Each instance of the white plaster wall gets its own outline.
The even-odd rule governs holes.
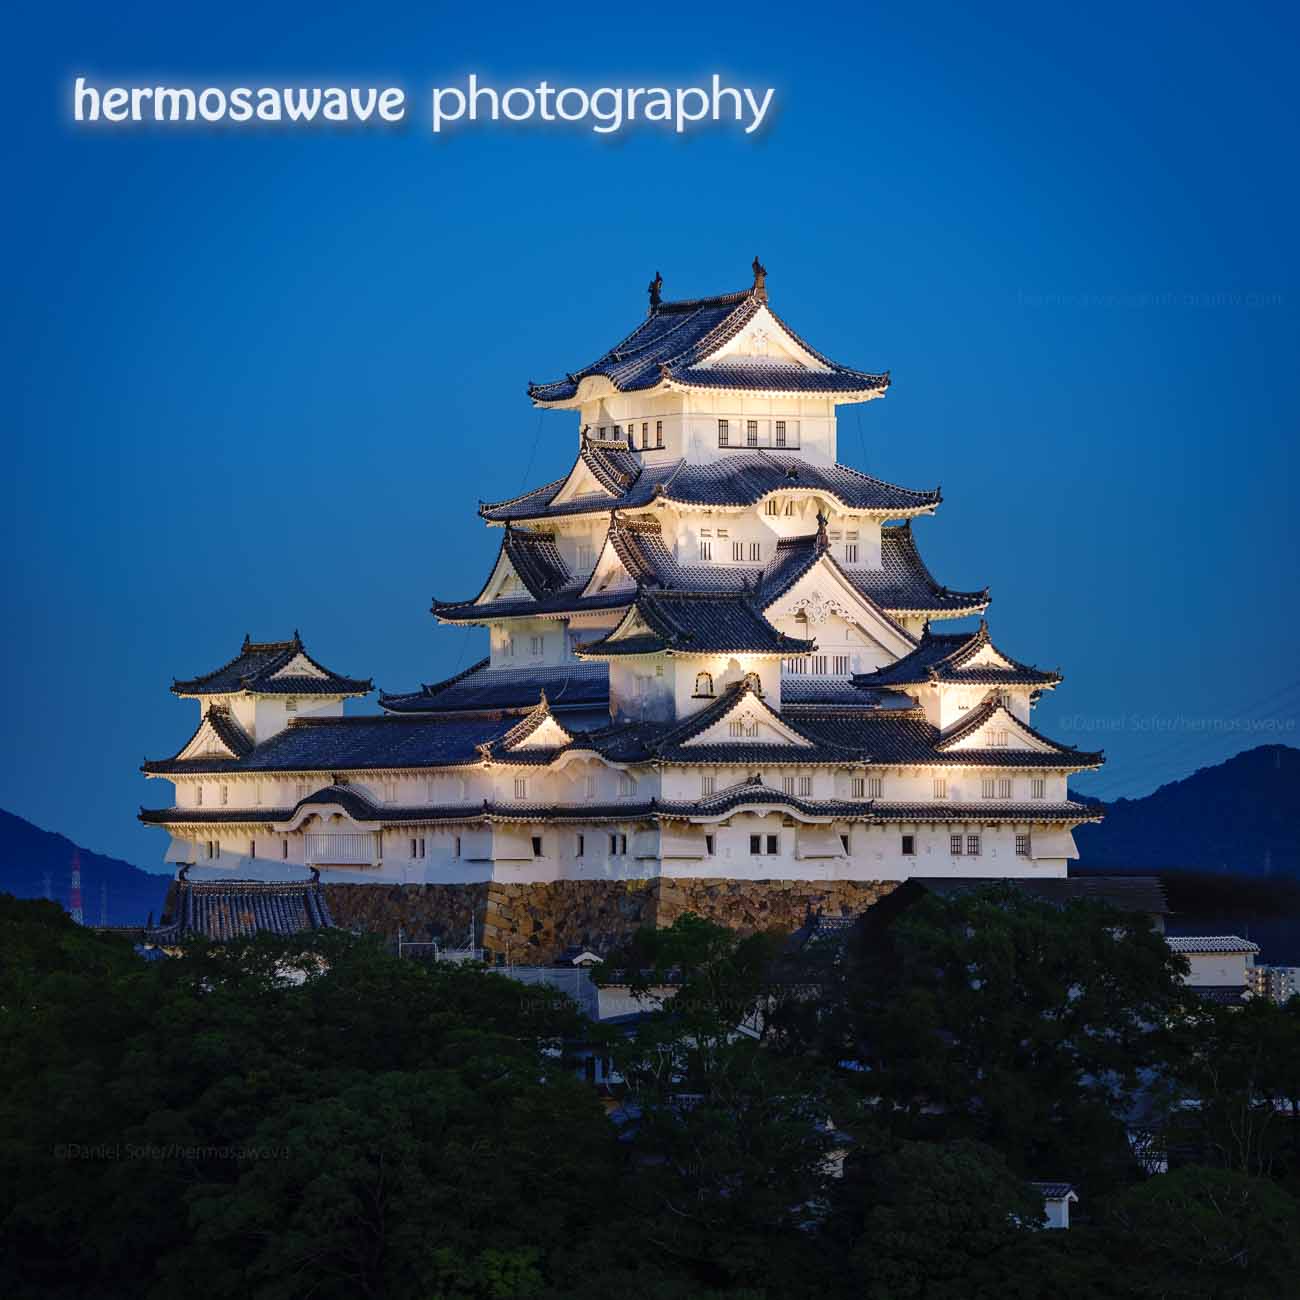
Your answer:
[[[1247,972],[1254,964],[1253,954],[1236,954],[1214,953],[1210,954],[1187,954],[1190,969],[1186,982],[1192,986],[1211,986],[1246,985],[1248,978]]]

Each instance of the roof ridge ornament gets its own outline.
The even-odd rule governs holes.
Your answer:
[[[765,304],[768,300],[766,285],[767,271],[756,254],[751,265],[754,277],[753,287],[751,291],[756,300]]]
[[[663,277],[657,269],[654,279],[648,284],[649,306],[648,315],[653,315],[662,302],[662,295]]]
[[[829,542],[827,530],[828,519],[823,510],[819,509],[816,517],[817,523],[816,543],[819,549],[827,549],[829,546]]]

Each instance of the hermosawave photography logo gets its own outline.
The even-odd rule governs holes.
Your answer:
[[[437,135],[473,124],[497,123],[577,126],[607,136],[641,124],[682,134],[706,126],[735,126],[748,136],[758,131],[770,117],[776,89],[728,85],[718,73],[700,86],[559,86],[543,78],[534,85],[498,88],[471,72],[462,84],[432,87],[425,94],[430,132]],[[208,123],[248,127],[328,125],[399,126],[407,123],[413,100],[404,86],[389,86],[111,85],[100,84],[79,75],[71,85],[73,123],[112,127],[148,125],[163,127]]]

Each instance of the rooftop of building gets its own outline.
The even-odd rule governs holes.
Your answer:
[[[333,919],[317,876],[302,882],[274,883],[235,879],[205,882],[189,882],[183,875],[174,883],[171,902],[175,914],[169,921],[145,932],[146,941],[164,946],[197,937],[215,941],[227,941],[267,933],[286,936],[334,926]]]
[[[859,400],[882,393],[889,385],[889,374],[867,372],[836,363],[812,347],[769,307],[765,268],[754,258],[752,285],[746,290],[690,300],[664,301],[661,296],[662,276],[651,283],[648,315],[626,336],[591,363],[551,383],[529,384],[528,395],[539,405],[569,404],[578,397],[582,380],[597,376],[622,393],[668,387],[821,394]],[[727,348],[759,319],[777,335],[769,341],[765,334],[743,355]]]
[[[373,681],[344,676],[327,669],[308,654],[297,631],[289,641],[254,642],[246,635],[238,654],[219,668],[190,679],[174,680],[171,689],[177,695],[187,697],[249,693],[265,695],[297,696],[304,695],[361,696],[373,689]]]
[[[1026,686],[1042,689],[1054,687],[1062,680],[1060,673],[1041,670],[1018,661],[997,649],[991,641],[987,622],[983,619],[973,633],[941,634],[932,632],[928,624],[915,651],[891,664],[855,678],[856,682],[864,687],[889,688],[937,683],[985,687]]]

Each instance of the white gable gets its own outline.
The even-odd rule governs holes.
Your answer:
[[[320,679],[327,678],[328,674],[317,667],[302,653],[297,653],[289,663],[271,675],[270,680],[286,677],[300,678],[304,677]]]
[[[737,706],[697,735],[683,742],[683,747],[724,744],[740,744],[744,745],[765,744],[804,747],[811,747],[812,743],[791,728],[759,697],[750,692]]]
[[[549,716],[527,736],[514,744],[507,746],[511,750],[519,750],[543,748],[555,748],[565,745],[572,739],[572,735],[553,717]]]
[[[567,479],[552,499],[551,505],[560,505],[573,499],[595,495],[601,495],[614,499],[617,495],[600,482],[580,457],[575,463]]]
[[[817,373],[826,373],[830,369],[818,360],[794,339],[777,320],[765,305],[736,336],[730,339],[714,352],[695,364],[702,368],[723,362],[732,364],[739,360],[783,364],[797,364]]]
[[[209,715],[205,715],[199,728],[184,749],[177,755],[177,759],[182,760],[210,757],[235,758],[239,755],[230,747],[213,726]]]
[[[605,541],[592,573],[582,593],[584,597],[602,593],[627,591],[635,590],[636,585],[607,534]]]
[[[915,651],[915,643],[892,619],[870,605],[852,585],[847,582],[823,556],[792,588],[763,610],[770,621],[803,613],[807,620],[809,637],[816,639],[818,625],[836,617],[861,630],[871,642],[880,646],[893,661]]]
[[[1007,749],[1047,753],[1060,752],[1058,747],[1047,742],[1029,732],[1014,716],[1000,705],[985,721],[969,734],[951,744],[944,744],[941,737],[940,745],[946,752],[993,749]]]
[[[503,548],[492,574],[481,595],[474,603],[480,605],[517,595],[526,597],[530,594]]]
[[[987,667],[1007,669],[1014,667],[1006,658],[995,650],[991,644],[986,643],[973,655],[962,663],[961,668],[963,670],[975,667]]]
[[[657,635],[637,609],[634,607],[629,609],[615,630],[608,635],[607,640],[611,642],[626,639],[640,635]]]

